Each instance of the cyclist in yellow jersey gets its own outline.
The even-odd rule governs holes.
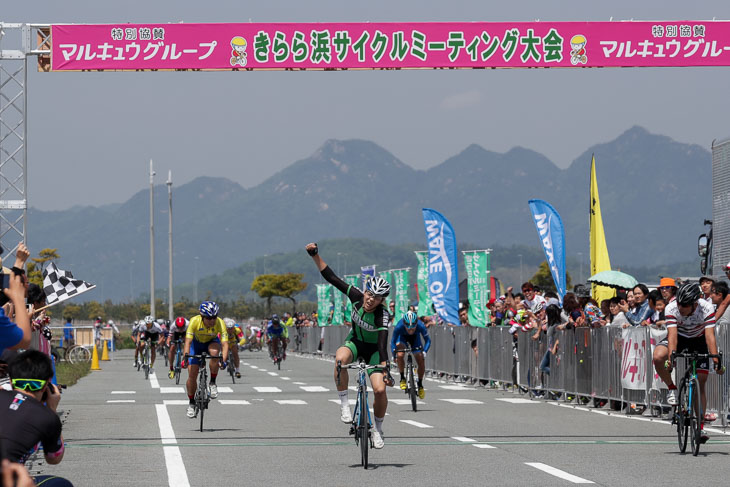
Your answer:
[[[234,367],[236,378],[241,378],[239,353],[238,346],[239,337],[243,333],[240,327],[236,324],[234,320],[230,318],[224,318],[224,323],[226,324],[228,339],[229,349],[232,355],[232,363],[227,364],[230,367]]]
[[[226,326],[222,319],[218,318],[219,306],[213,301],[204,301],[200,306],[199,310],[200,314],[191,319],[187,329],[184,347],[184,354],[199,355],[204,352],[211,356],[222,357],[220,367],[225,370],[226,366],[225,358],[228,354],[228,336]],[[195,417],[194,402],[194,396],[197,385],[197,377],[199,369],[199,359],[191,358],[183,361],[182,368],[189,368],[186,386],[189,399],[189,404],[187,410],[187,416],[191,418]],[[219,358],[214,358],[209,361],[210,375],[210,397],[214,399],[218,396],[216,381],[219,367]]]

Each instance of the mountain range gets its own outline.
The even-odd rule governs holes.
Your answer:
[[[611,141],[591,147],[564,170],[538,152],[518,147],[501,154],[473,145],[429,170],[415,170],[373,142],[362,140],[328,140],[311,156],[296,162],[249,190],[225,178],[201,177],[173,189],[174,283],[182,284],[230,269],[257,258],[302,248],[306,242],[337,238],[368,239],[390,244],[425,244],[421,207],[436,208],[452,222],[459,242],[472,242],[481,247],[539,244],[527,203],[532,198],[545,199],[557,209],[564,221],[568,256],[583,255],[588,274],[588,192],[591,155],[596,154],[598,182],[607,243],[613,266],[653,266],[697,259],[696,238],[703,231],[702,220],[711,216],[711,153],[701,146],[684,144],[635,126]],[[28,210],[28,242],[34,254],[42,248],[57,248],[60,255],[59,267],[99,286],[87,295],[90,299],[119,301],[149,291],[149,191],[141,190],[124,203],[99,207],[76,207],[61,211]],[[168,195],[166,185],[155,186],[156,285],[166,288],[167,274]],[[350,262],[352,268],[373,262]]]

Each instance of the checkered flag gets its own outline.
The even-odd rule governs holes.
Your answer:
[[[43,271],[43,287],[46,297],[47,306],[52,306],[77,295],[81,294],[94,288],[94,285],[84,281],[73,278],[71,272],[59,270],[53,262],[50,262]]]

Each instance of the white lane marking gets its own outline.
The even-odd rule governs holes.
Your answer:
[[[286,380],[287,381],[292,380],[288,377],[282,377],[284,376],[280,377],[282,380]]]
[[[468,443],[472,443],[476,442],[476,440],[466,437],[454,436],[456,437],[450,437],[453,439],[459,441]]]
[[[272,372],[268,372],[269,375],[274,376],[278,376],[278,373]]]
[[[255,369],[257,369],[260,368],[254,365],[250,365],[250,368]]]
[[[161,387],[160,389],[160,393],[164,394],[181,393],[185,393],[185,391],[184,387],[180,387],[174,386],[176,387]]]
[[[515,404],[540,404],[540,402],[538,401],[533,401],[528,399],[516,398],[494,398],[498,401],[501,401],[510,403]]]
[[[249,366],[249,363],[245,362],[241,362],[243,365],[248,366]]]
[[[306,405],[307,403],[306,401],[300,400],[275,400],[278,404],[285,405]]]
[[[167,406],[168,405],[188,405],[190,401],[186,400],[163,400],[163,405]]]
[[[418,422],[411,420],[399,420],[400,422],[414,426],[420,428],[433,428],[432,426]]]
[[[108,400],[105,402],[110,403],[135,403],[135,400]]]
[[[182,458],[180,450],[177,446],[164,446],[163,448],[168,477],[168,485],[171,487],[189,487],[190,485]],[[166,405],[162,404],[155,404],[156,408],[161,439],[163,445],[177,444]]]
[[[328,401],[335,403],[339,405],[341,404],[339,399],[331,399]],[[356,400],[354,399],[348,399],[348,402],[351,406],[356,404]]]
[[[329,389],[322,386],[300,386],[300,389],[304,390],[306,392],[329,392]]]
[[[410,405],[411,403],[410,399],[389,399],[389,403],[391,402],[397,405]],[[417,404],[420,405],[424,405],[425,403],[419,400],[417,400]]]
[[[154,388],[159,389],[160,387],[156,374],[157,373],[151,373],[149,376],[150,383],[152,388]]]
[[[525,464],[552,475],[568,481],[574,483],[578,483],[591,484],[595,482],[593,482],[576,476],[548,465],[542,463],[536,462],[526,462]]]
[[[257,392],[266,393],[274,393],[283,392],[277,387],[254,387],[254,388]]]
[[[250,405],[251,403],[245,400],[219,400],[218,402],[223,405]]]
[[[136,391],[111,391],[111,394],[136,394]]]
[[[475,391],[476,389],[463,386],[459,385],[442,385],[437,387],[448,390],[469,391]]]
[[[472,446],[482,449],[496,449],[496,447],[488,444],[480,443],[474,443],[476,444],[472,444]]]
[[[225,386],[219,386],[218,388],[218,392],[221,393],[232,393],[233,391],[231,387]]]
[[[485,404],[481,401],[469,399],[439,399],[442,401],[448,402],[454,404],[464,405],[475,404]]]
[[[306,383],[300,382],[293,382],[293,384],[298,385],[306,385]]]
[[[706,427],[703,429],[707,432],[718,433],[716,434],[730,435],[730,432],[726,432],[718,429],[707,427]]]

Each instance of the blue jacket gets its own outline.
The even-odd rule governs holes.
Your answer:
[[[420,346],[420,336],[424,339],[423,351],[426,352],[429,350],[431,343],[431,339],[424,324],[421,320],[417,320],[416,331],[413,336],[408,334],[404,321],[401,319],[395,327],[392,334],[391,345],[391,350],[393,354],[395,353],[396,343],[407,343],[411,336],[416,342],[413,342],[414,346]]]

